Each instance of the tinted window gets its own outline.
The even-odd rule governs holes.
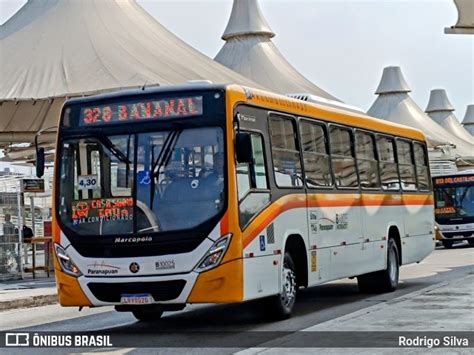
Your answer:
[[[269,124],[272,148],[273,165],[276,184],[280,187],[298,187],[302,186],[302,175],[300,157],[296,137],[294,121],[290,119],[274,116],[269,117]]]
[[[240,200],[247,194],[252,187],[258,189],[268,189],[264,155],[263,148],[263,141],[261,135],[252,133],[251,136],[252,148],[254,161],[253,165],[245,163],[238,163],[237,168],[238,195]]]
[[[408,142],[400,140],[397,140],[397,151],[399,166],[400,179],[401,185],[403,190],[411,191],[415,191],[417,188],[416,183],[415,166],[413,162],[413,157],[411,144]]]
[[[330,136],[331,158],[332,168],[336,186],[341,187],[358,187],[358,181],[354,157],[352,152],[353,138],[350,130],[344,128],[332,126],[330,129]]]
[[[425,147],[420,143],[414,143],[414,154],[416,169],[416,173],[418,181],[418,188],[421,190],[430,190],[431,186],[430,182],[429,175],[427,160]]]
[[[137,205],[141,211],[137,217],[137,227],[139,232],[148,233],[152,231],[168,231],[193,228],[206,221],[216,215],[222,210],[224,202],[224,166],[225,162],[224,147],[224,133],[221,128],[213,127],[205,127],[171,131],[141,133],[138,137],[136,171],[137,169],[137,182],[136,187]]]
[[[134,135],[123,135],[121,136],[106,136],[77,139],[70,139],[63,142],[61,163],[59,212],[62,222],[75,231],[84,235],[103,235],[117,233],[133,233],[133,207],[132,188],[134,181]],[[116,205],[121,207],[114,208]]]
[[[300,121],[300,127],[301,141],[306,178],[307,185],[310,187],[332,186],[332,178],[330,170],[329,156],[327,148],[327,141],[324,128],[320,125],[306,121]]]
[[[375,145],[373,135],[366,132],[356,131],[356,153],[360,184],[362,188],[376,188],[380,186],[378,167],[378,163],[375,154]]]
[[[380,179],[383,190],[399,190],[399,180],[398,176],[397,165],[395,161],[394,146],[393,138],[379,136],[377,139],[377,146],[379,158],[379,163]]]
[[[238,163],[237,168],[237,176],[240,218],[240,224],[242,228],[263,208],[270,202],[270,195],[268,191],[267,176],[266,171],[262,136],[258,134],[252,133],[251,137],[253,157],[253,164],[242,163]]]

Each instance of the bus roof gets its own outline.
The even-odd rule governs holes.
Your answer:
[[[242,101],[252,105],[270,108],[288,113],[315,118],[325,121],[348,125],[360,128],[403,137],[424,141],[426,140],[425,136],[420,130],[407,126],[394,123],[342,108],[338,108],[328,105],[305,101],[257,89],[248,88],[237,85],[229,85],[226,89],[234,95],[232,95],[235,102]]]
[[[406,126],[390,122],[352,111],[312,102],[305,101],[266,91],[235,85],[200,83],[189,83],[189,84],[166,86],[151,86],[140,89],[130,89],[90,96],[70,99],[65,102],[65,106],[71,105],[96,103],[116,99],[123,97],[169,93],[174,93],[198,91],[227,90],[233,105],[238,102],[244,102],[253,105],[277,110],[301,116],[317,118],[326,121],[343,124],[387,134],[393,134],[404,137],[424,141],[426,139],[423,133],[419,130]]]
[[[198,91],[225,90],[227,85],[223,84],[215,84],[203,83],[192,83],[180,85],[158,86],[145,86],[140,89],[126,89],[95,95],[68,99],[65,103],[65,105],[80,104],[88,104],[92,102],[97,102],[131,96],[137,96],[147,94],[179,93],[185,91]]]

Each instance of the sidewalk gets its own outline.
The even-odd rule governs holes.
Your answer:
[[[472,301],[474,297],[474,274],[469,274],[463,278],[430,286],[421,290],[398,297],[387,302],[378,304],[309,328],[304,331],[357,331],[362,329],[368,331],[474,331],[474,311],[472,307]]]
[[[415,335],[424,334],[428,337],[456,333],[461,337],[474,330],[474,313],[471,302],[474,298],[474,274],[470,274],[459,279],[438,284],[342,316],[299,331],[279,339],[276,346],[275,342],[263,343],[257,348],[251,348],[238,352],[239,355],[305,353],[313,353],[316,349],[327,354],[339,354],[343,353],[364,355],[368,353],[366,338],[360,336],[376,339],[380,346],[370,348],[369,353],[388,354],[399,353],[400,349],[394,350],[393,343],[397,341],[399,335],[407,335],[411,332],[419,332]],[[411,347],[402,350],[411,354],[424,354],[428,351],[441,354],[472,354],[472,349],[461,345],[456,346],[452,345],[441,348]],[[301,342],[309,339],[304,333],[309,334],[315,345],[309,345],[305,348],[301,348]],[[324,335],[325,339],[318,343],[317,332]],[[353,343],[351,347],[339,347],[346,341]]]
[[[57,294],[54,273],[49,278],[43,277],[41,272],[35,280],[29,274],[24,280],[16,280],[0,282],[0,312],[13,309],[34,307],[53,304],[57,303]]]

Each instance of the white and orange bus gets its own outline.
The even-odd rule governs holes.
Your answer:
[[[433,200],[424,135],[416,130],[369,117],[363,114],[242,87],[207,84],[128,91],[66,101],[62,111],[57,144],[54,202],[54,231],[56,276],[60,302],[64,306],[115,306],[116,310],[132,312],[140,320],[158,319],[164,311],[181,309],[190,303],[223,303],[262,299],[279,318],[288,317],[292,312],[298,289],[348,277],[357,277],[362,292],[387,292],[397,288],[400,265],[419,262],[434,249]]]

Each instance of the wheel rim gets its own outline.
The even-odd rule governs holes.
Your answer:
[[[294,302],[296,294],[296,278],[295,274],[293,270],[284,265],[282,275],[282,289],[281,298],[282,302],[285,307],[289,307]]]
[[[389,270],[390,280],[391,278],[392,282],[396,282],[398,278],[397,276],[398,272],[396,256],[394,249],[391,249],[389,255]]]

